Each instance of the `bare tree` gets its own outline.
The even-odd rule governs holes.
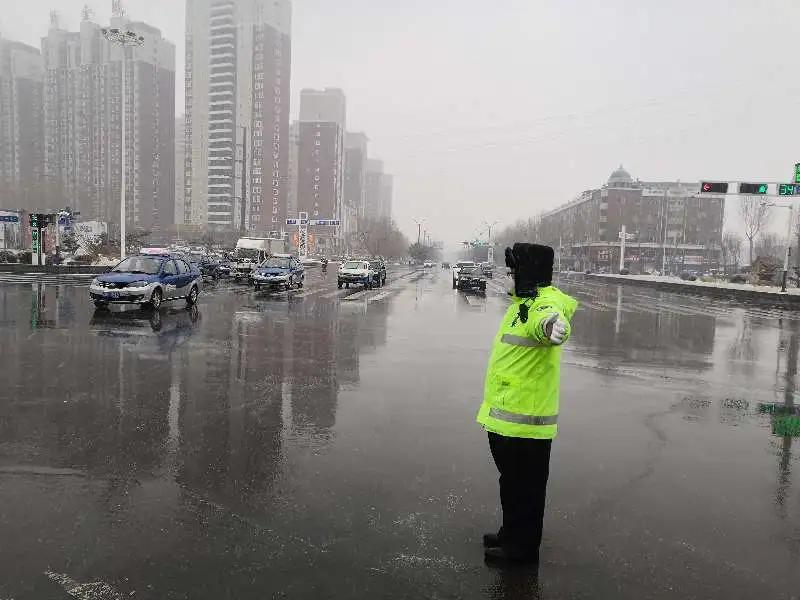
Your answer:
[[[732,266],[734,270],[738,268],[741,257],[741,253],[742,237],[731,232],[727,232],[723,235],[722,244],[723,264],[727,273],[728,266]]]
[[[760,236],[754,247],[754,252],[757,259],[763,257],[781,260],[784,254],[786,247],[786,240],[773,233],[766,233]]]
[[[752,265],[754,257],[754,240],[766,226],[769,220],[770,212],[770,206],[763,202],[762,198],[750,196],[744,196],[741,200],[739,211],[745,226],[745,236],[748,240],[749,244],[749,261]]]

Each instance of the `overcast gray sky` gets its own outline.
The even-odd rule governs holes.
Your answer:
[[[349,129],[366,131],[371,140],[370,153],[383,159],[396,177],[395,216],[403,231],[417,233],[411,218],[424,217],[432,234],[450,242],[472,236],[483,220],[507,223],[570,200],[582,190],[600,186],[619,163],[640,179],[661,180],[677,179],[786,180],[800,155],[798,128],[800,81],[797,76],[799,3],[794,0],[549,0],[295,0],[293,22],[293,115],[301,87],[339,86],[347,93]],[[96,11],[96,22],[107,22],[111,0],[27,0],[7,5],[0,24],[4,36],[34,44],[47,32],[49,8],[58,7],[64,27],[76,28],[85,2]],[[180,0],[126,0],[129,17],[158,26],[178,47],[178,91],[182,95],[184,1]]]

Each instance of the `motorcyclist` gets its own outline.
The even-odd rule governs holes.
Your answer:
[[[327,272],[328,262],[329,262],[327,258],[328,257],[323,257],[321,261],[321,264],[322,272],[325,273]]]

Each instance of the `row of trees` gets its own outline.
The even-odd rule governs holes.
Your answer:
[[[402,257],[408,252],[409,242],[405,236],[391,219],[363,219],[359,221],[354,250],[358,253],[367,254],[371,256]]]

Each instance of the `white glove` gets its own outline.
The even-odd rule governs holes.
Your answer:
[[[543,328],[545,333],[548,337],[550,342],[555,345],[560,345],[563,343],[567,330],[567,323],[560,318],[557,314],[554,314],[544,323]]]

